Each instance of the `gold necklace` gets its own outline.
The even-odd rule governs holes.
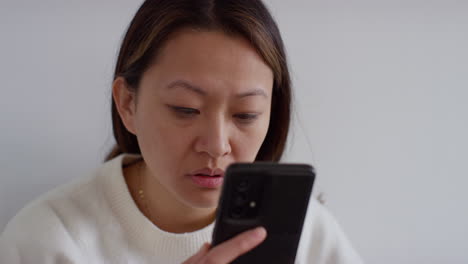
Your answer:
[[[142,212],[152,223],[152,214],[150,209],[148,205],[147,199],[145,198],[145,194],[143,188],[142,180],[143,176],[142,169],[144,162],[142,159],[138,165],[137,173],[138,181],[138,185],[137,187],[138,191],[138,195],[140,202],[140,204],[143,204],[142,208]],[[146,211],[146,215],[145,213],[144,211]]]

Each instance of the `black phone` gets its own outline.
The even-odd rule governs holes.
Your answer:
[[[289,164],[262,162],[254,163],[235,163],[229,166],[226,171],[213,232],[212,245],[215,246],[231,238],[240,233],[258,226],[264,226],[267,231],[267,237],[259,246],[239,257],[231,263],[241,264],[252,263],[287,264],[294,263],[305,217],[315,178],[315,173],[313,167],[307,164]]]

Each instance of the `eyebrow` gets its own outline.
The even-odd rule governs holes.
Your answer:
[[[250,96],[262,96],[266,98],[268,98],[268,96],[263,89],[255,89],[251,91],[249,91],[242,93],[236,95],[237,98],[242,98]]]
[[[178,87],[183,88],[201,95],[205,97],[208,93],[198,86],[192,84],[184,80],[178,80],[171,82],[167,87],[170,89],[176,88]],[[251,96],[262,96],[266,98],[268,98],[268,96],[264,90],[262,89],[253,89],[253,90],[241,93],[236,95],[237,98],[243,98]]]
[[[171,89],[179,87],[192,91],[196,93],[204,96],[207,94],[204,90],[197,86],[193,85],[186,81],[182,80],[177,80],[172,82],[167,86],[170,90]]]

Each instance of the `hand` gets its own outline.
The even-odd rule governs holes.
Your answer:
[[[259,227],[254,229],[244,232],[220,244],[215,247],[211,248],[209,243],[205,243],[199,251],[194,255],[182,263],[184,264],[225,264],[231,262],[241,255],[249,251],[263,242],[266,237],[266,231],[264,227]]]

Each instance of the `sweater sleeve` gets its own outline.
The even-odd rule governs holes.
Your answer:
[[[75,240],[73,234],[71,234],[53,208],[45,202],[30,205],[21,210],[7,225],[0,237],[0,263],[19,264],[26,264],[33,263],[37,264],[54,263],[68,264],[77,263],[90,263],[83,258],[83,254],[80,249],[79,242]]]
[[[298,255],[296,259],[296,264],[304,264],[308,263],[321,264],[360,264],[364,263],[362,259],[355,250],[336,220],[328,210],[322,205],[318,203],[315,199],[311,199],[312,205],[309,207],[307,220],[304,224],[303,233],[301,237],[301,242],[298,251]]]

